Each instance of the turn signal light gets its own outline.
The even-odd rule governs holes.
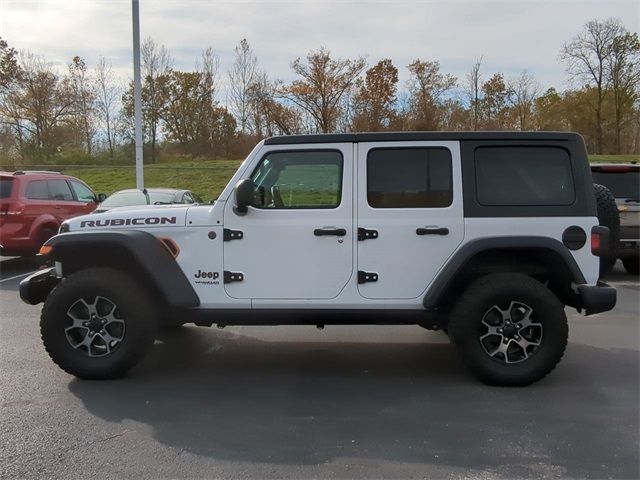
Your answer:
[[[41,255],[46,255],[50,254],[53,248],[52,246],[48,245],[44,245],[40,248],[39,253]]]

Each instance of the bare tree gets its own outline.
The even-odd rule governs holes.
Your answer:
[[[234,48],[235,58],[232,68],[228,73],[229,85],[229,94],[232,112],[237,118],[241,133],[248,133],[249,127],[248,122],[250,114],[249,109],[249,89],[256,79],[257,73],[257,59],[252,50],[247,40],[244,37],[239,44]]]
[[[629,33],[621,23],[617,22],[617,32],[614,38],[610,56],[607,63],[607,72],[610,84],[614,97],[615,121],[615,152],[619,154],[622,150],[621,133],[625,116],[633,120],[633,107],[640,97],[638,89],[640,82],[640,41],[637,33]]]
[[[479,125],[480,100],[482,79],[480,71],[482,63],[483,57],[481,56],[472,67],[470,71],[467,75],[469,101],[473,114],[473,130],[477,130]]]
[[[524,69],[519,76],[509,81],[508,89],[509,95],[509,101],[517,117],[520,130],[526,130],[530,118],[533,114],[535,100],[540,94],[541,89],[539,84],[531,73]]]
[[[567,65],[568,71],[574,80],[587,84],[595,85],[596,93],[596,104],[594,108],[596,119],[596,153],[602,153],[603,145],[603,107],[604,99],[607,93],[608,79],[606,68],[610,58],[615,37],[618,30],[618,23],[613,19],[608,19],[604,21],[593,20],[586,23],[582,32],[573,38],[569,43],[565,43],[560,52],[560,57]]]
[[[298,58],[291,65],[295,73],[301,78],[284,87],[280,91],[284,96],[312,117],[317,130],[324,133],[328,133],[334,131],[341,113],[341,109],[344,98],[366,66],[364,56],[354,60],[344,59],[332,59],[329,51],[323,47],[318,50],[309,52],[306,58],[306,62]]]
[[[144,82],[143,91],[143,114],[150,139],[151,145],[151,152],[152,162],[155,162],[157,153],[156,152],[160,128],[161,112],[164,102],[161,91],[161,83],[164,76],[168,73],[172,66],[173,61],[171,55],[164,45],[157,45],[154,40],[149,37],[144,40],[141,48],[141,52]]]
[[[95,68],[95,75],[97,92],[96,107],[103,127],[105,132],[110,157],[114,156],[117,111],[118,99],[121,93],[115,81],[112,66],[103,56],[100,56]]]

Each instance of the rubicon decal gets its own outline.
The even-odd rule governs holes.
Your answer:
[[[85,220],[81,221],[80,228],[119,226],[138,225],[160,225],[177,224],[177,217],[148,217],[146,218],[130,218],[124,219],[120,218],[96,220]]]

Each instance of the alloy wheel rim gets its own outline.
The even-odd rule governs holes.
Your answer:
[[[117,349],[124,339],[125,331],[125,321],[121,316],[114,301],[102,296],[96,296],[91,304],[83,298],[76,300],[67,311],[67,317],[72,323],[65,328],[65,336],[72,348],[82,352],[89,357],[102,357],[110,354]]]
[[[507,364],[516,364],[527,360],[539,349],[543,336],[543,327],[541,323],[536,321],[533,308],[521,302],[511,301],[506,309],[494,304],[484,315],[481,322],[482,328],[479,339],[485,353],[494,360]]]

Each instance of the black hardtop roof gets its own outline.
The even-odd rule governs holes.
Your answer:
[[[438,140],[445,141],[472,140],[500,140],[573,141],[580,138],[579,134],[570,132],[504,131],[415,131],[413,132],[382,132],[360,133],[323,134],[276,136],[265,139],[265,145],[272,145],[328,143],[342,143],[402,141],[434,141]]]

